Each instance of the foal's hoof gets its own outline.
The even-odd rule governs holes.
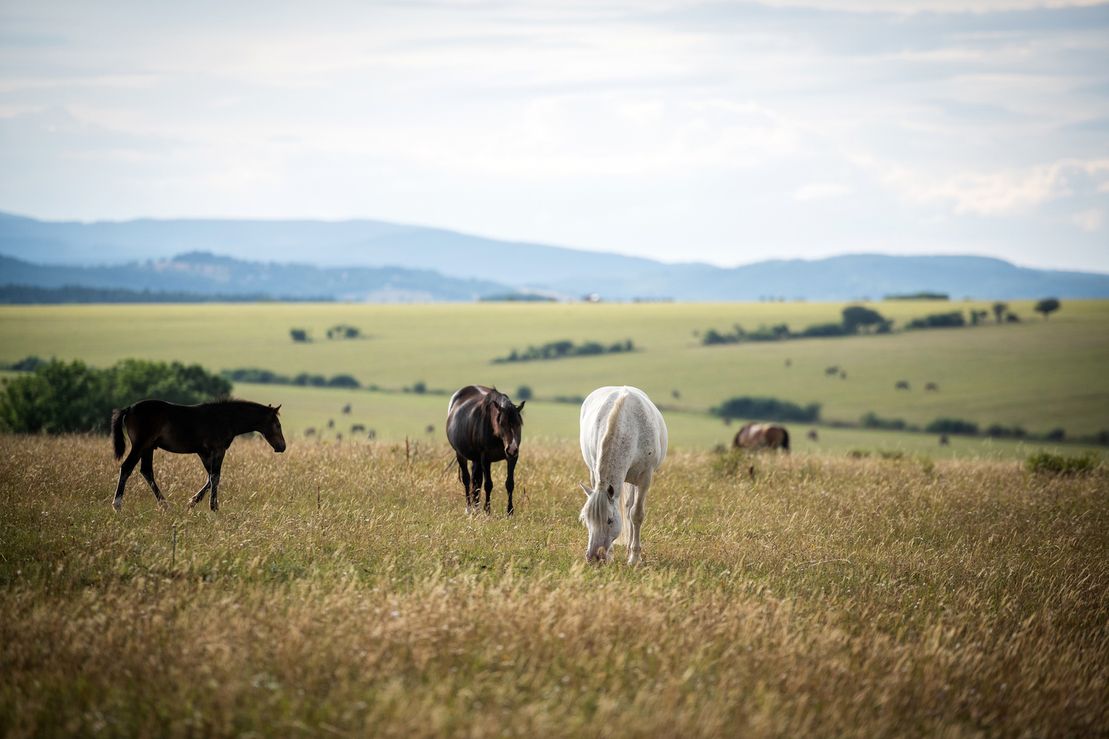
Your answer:
[[[169,501],[163,498],[158,501],[158,504],[162,510],[169,510],[170,506]]]
[[[117,512],[121,511],[122,507],[122,498],[114,498],[112,505],[113,509]]]

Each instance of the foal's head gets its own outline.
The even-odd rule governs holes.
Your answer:
[[[489,398],[489,417],[494,434],[503,443],[506,456],[512,458],[517,457],[522,439],[522,411],[527,401],[522,402],[516,407],[505,394],[497,394]]]
[[[267,406],[269,412],[263,418],[258,430],[275,451],[279,453],[285,451],[286,445],[278,415],[281,405],[274,407]]]
[[[588,530],[588,540],[586,552],[587,562],[611,561],[613,544],[621,532],[622,522],[619,507],[619,496],[614,485],[601,483],[596,490],[591,490],[583,484],[578,483],[587,497],[579,517]]]

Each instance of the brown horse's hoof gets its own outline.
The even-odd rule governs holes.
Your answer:
[[[117,512],[121,511],[122,507],[122,498],[114,498],[112,505],[113,509]]]

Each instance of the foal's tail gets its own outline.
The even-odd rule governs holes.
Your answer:
[[[111,429],[113,439],[115,458],[118,459],[124,455],[125,449],[125,444],[123,423],[126,415],[131,410],[130,406],[120,409],[112,410]]]

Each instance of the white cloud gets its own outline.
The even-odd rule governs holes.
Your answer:
[[[1071,220],[1077,227],[1086,232],[1095,232],[1100,230],[1105,221],[1105,212],[1097,208],[1087,209],[1073,215]]]
[[[813,201],[833,199],[845,196],[851,193],[852,189],[848,186],[841,183],[829,182],[813,182],[802,186],[795,191],[794,198],[799,201]]]

